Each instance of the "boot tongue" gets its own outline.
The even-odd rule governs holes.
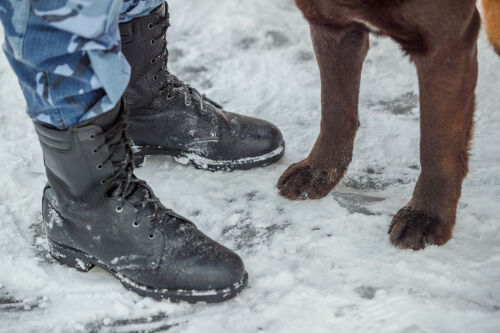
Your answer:
[[[115,167],[115,173],[117,178],[109,190],[110,195],[115,196],[121,196],[125,198],[129,196],[136,191],[137,186],[133,181],[135,177],[133,173],[132,159],[128,150],[130,149],[122,142],[124,139],[124,133],[120,133],[114,137],[109,141],[109,145],[117,145],[110,160]]]
[[[121,197],[128,200],[132,205],[137,206],[141,204],[151,197],[149,189],[137,183],[133,170],[132,154],[125,128],[117,131],[112,128],[115,126],[122,126],[117,122],[120,122],[120,117],[125,117],[125,112],[121,101],[116,107],[93,120],[93,124],[102,128],[106,136],[107,144],[110,149],[111,156],[110,161],[114,166],[116,179],[107,191],[110,196],[117,197]],[[146,214],[150,214],[155,210],[151,207],[147,207]],[[109,133],[116,131],[116,133],[112,135]]]
[[[107,138],[107,142],[111,155],[110,161],[113,165],[115,170],[114,171],[117,178],[108,190],[110,195],[115,196],[121,196],[126,197],[132,194],[136,189],[136,183],[129,181],[127,187],[127,181],[130,176],[130,180],[136,179],[133,173],[132,156],[126,135],[126,128],[113,129],[113,126],[125,126],[119,123],[120,122],[119,118],[124,116],[124,109],[121,113],[121,103],[120,103],[116,108],[109,112],[107,116],[103,115],[96,124],[100,126],[104,131],[108,133]],[[116,132],[111,136],[109,132]],[[117,108],[118,112],[114,112]]]
[[[122,197],[128,200],[132,205],[137,206],[141,204],[151,196],[148,189],[137,183],[137,179],[133,172],[132,152],[131,152],[125,132],[124,130],[109,138],[109,145],[114,147],[112,158],[110,160],[115,166],[115,170],[117,178],[115,182],[111,186],[108,191],[109,195],[118,197]]]

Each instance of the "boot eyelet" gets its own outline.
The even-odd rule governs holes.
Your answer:
[[[92,151],[93,154],[97,154],[98,153],[98,149],[96,148],[95,147]]]
[[[93,134],[90,134],[89,138],[90,140],[94,140],[95,138],[95,133],[91,133]]]
[[[148,27],[149,30],[153,29],[153,23],[149,23],[147,27]]]
[[[115,210],[118,214],[119,213],[123,212],[123,206],[116,206]]]
[[[151,45],[155,45],[156,42],[153,38],[150,42]]]
[[[101,179],[100,184],[104,185],[107,181],[106,180],[102,180]]]
[[[154,75],[153,78],[154,81],[157,81],[158,80],[158,76],[156,75]]]
[[[149,234],[148,237],[150,240],[151,240],[155,238],[155,235],[153,234]]]
[[[138,221],[134,221],[132,224],[134,228],[135,226],[135,228],[139,227],[139,222]]]
[[[151,64],[155,64],[157,62],[157,58],[153,58],[151,61]]]
[[[167,99],[170,99],[168,100],[172,99],[172,95],[170,94],[168,94],[167,97]]]
[[[96,168],[100,170],[101,168],[102,170],[103,166],[102,164],[98,164],[97,163]]]

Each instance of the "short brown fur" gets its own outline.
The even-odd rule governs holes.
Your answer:
[[[369,47],[370,26],[397,41],[416,65],[420,86],[421,132],[421,173],[411,200],[395,215],[389,228],[390,240],[398,248],[419,250],[428,245],[444,245],[451,237],[455,223],[457,206],[461,193],[462,182],[468,171],[469,144],[472,134],[477,76],[477,40],[480,27],[480,19],[474,0],[295,0],[310,24],[313,43],[321,75],[322,103],[321,132],[312,150],[306,159],[289,167],[280,178],[278,185],[281,195],[293,200],[318,199],[328,194],[340,182],[352,158],[353,144],[358,125],[358,99],[362,66]]]

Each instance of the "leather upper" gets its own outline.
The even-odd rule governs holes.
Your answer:
[[[144,147],[159,147],[168,150],[195,154],[215,161],[240,159],[265,155],[284,145],[282,134],[277,127],[267,121],[226,112],[217,104],[181,81],[167,70],[168,54],[166,46],[165,33],[169,24],[167,8],[165,2],[146,16],[120,25],[123,52],[132,67],[132,78],[124,96],[129,108],[128,120],[130,136],[135,146]]]
[[[235,253],[209,238],[196,228],[193,223],[163,206],[155,196],[151,188],[131,174],[131,153],[122,125],[125,108],[121,107],[113,111],[119,117],[107,128],[101,127],[103,119],[111,114],[93,119],[86,123],[65,131],[59,131],[35,124],[42,146],[49,183],[44,191],[43,214],[49,239],[61,245],[86,253],[128,279],[144,286],[161,289],[174,289],[205,290],[226,288],[240,281],[245,273],[243,262]]]

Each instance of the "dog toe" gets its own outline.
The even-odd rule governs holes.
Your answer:
[[[322,169],[312,167],[304,161],[303,161],[290,166],[281,177],[278,183],[278,188],[280,191],[280,195],[289,199],[294,200],[319,199],[327,195],[339,181],[343,174]]]
[[[423,249],[428,245],[442,245],[448,241],[451,237],[451,228],[444,223],[439,217],[431,217],[423,212],[416,211],[409,207],[405,207],[398,212],[393,219],[389,231],[389,237],[392,244],[397,248],[406,249],[419,250]]]
[[[309,174],[305,168],[299,167],[293,165],[284,173],[279,182],[278,187],[280,190],[280,195],[289,199],[296,200],[304,200],[308,198],[308,194],[305,188],[309,180]]]

